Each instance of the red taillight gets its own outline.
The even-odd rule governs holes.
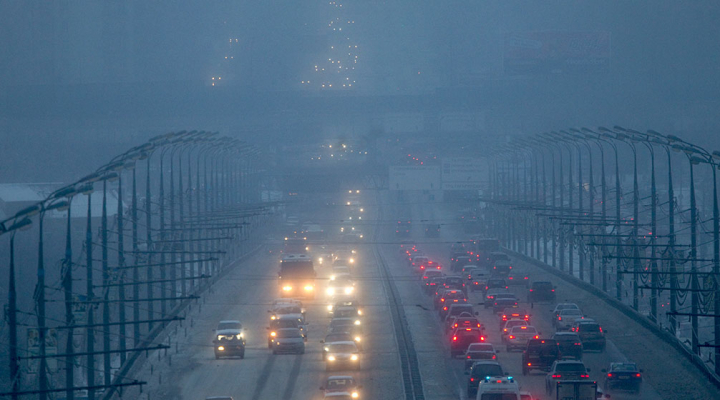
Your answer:
[[[471,331],[471,328],[466,328],[466,331]]]
[[[532,364],[531,363],[527,363],[528,366],[532,366]]]
[[[554,379],[560,379],[561,377],[561,375],[559,374],[553,374],[552,377]]]
[[[468,354],[467,359],[471,359],[471,355],[470,357]]]
[[[443,302],[445,301],[445,298],[441,298],[440,301]]]
[[[513,280],[515,278],[511,277],[508,277],[509,280]]]
[[[441,268],[440,264],[439,266],[438,264],[437,269],[440,270]]]
[[[510,334],[509,339],[513,339],[516,337],[512,335],[511,336]]]
[[[562,317],[558,316],[558,320],[561,321],[562,319]]]
[[[474,382],[475,379],[472,377],[470,379],[471,382]]]
[[[455,341],[457,341],[458,337],[457,339],[457,336],[453,336],[452,340]]]
[[[428,279],[428,277],[427,276],[423,276],[423,279]]]
[[[579,346],[582,344],[580,343],[574,343],[575,346]]]
[[[532,289],[528,290],[531,292],[534,290]]]
[[[474,282],[474,285],[478,285],[478,282]]]
[[[639,373],[638,372],[635,376],[639,378],[641,377],[641,374]]]
[[[480,341],[482,341],[480,342],[485,341],[485,337],[484,336],[480,336]]]
[[[492,359],[495,360],[496,359],[496,355],[493,354]]]
[[[555,289],[552,289],[552,292],[555,292]]]
[[[581,376],[579,377],[584,378],[589,378],[589,374],[581,374]]]
[[[530,279],[528,277],[524,277],[525,281],[526,280]]]
[[[533,337],[535,338],[533,339],[539,339],[539,336],[537,335]]]
[[[603,333],[603,331],[601,327],[599,327],[600,333]]]

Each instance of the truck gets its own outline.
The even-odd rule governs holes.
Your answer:
[[[569,380],[565,381],[556,381],[556,400],[597,400],[597,382],[586,380]]]
[[[312,259],[306,254],[285,254],[282,258],[280,264],[280,269],[278,273],[278,281],[281,297],[286,298],[307,298],[311,299],[315,297],[315,284],[316,274]]]

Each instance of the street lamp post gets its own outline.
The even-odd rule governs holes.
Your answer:
[[[601,167],[601,214],[603,223],[605,224],[607,220],[606,193],[606,184],[605,163],[604,148],[602,144],[603,139],[598,134],[587,128],[582,128],[582,131],[588,140],[592,140],[596,144],[600,151],[601,161],[600,165]],[[607,285],[607,260],[605,256],[607,248],[606,243],[605,245],[606,238],[602,236],[601,255],[601,279],[603,292],[607,293],[608,288]]]

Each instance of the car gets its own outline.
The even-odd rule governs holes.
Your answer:
[[[441,270],[437,269],[431,269],[424,271],[424,272],[421,278],[421,282],[423,283],[431,278],[439,277],[443,277],[445,275],[444,274]]]
[[[283,328],[277,330],[272,349],[273,354],[288,353],[305,354],[305,341],[300,330],[296,328]]]
[[[273,342],[277,334],[277,329],[290,328],[296,328],[302,331],[300,322],[298,318],[291,316],[286,316],[284,315],[279,318],[270,321],[269,326],[266,328],[268,332],[267,342],[268,348],[272,348]]]
[[[480,343],[485,342],[486,338],[482,333],[482,330],[478,328],[457,328],[450,334],[450,356],[453,358],[463,354],[467,351],[468,347],[471,343]]]
[[[492,277],[486,281],[485,290],[486,291],[491,290],[489,289],[501,288],[508,289],[508,286],[504,278]]]
[[[558,360],[553,363],[545,379],[546,385],[546,392],[548,395],[552,395],[555,389],[556,383],[557,381],[576,380],[590,380],[589,374],[590,370],[586,367],[582,361],[574,360]]]
[[[476,291],[480,290],[482,291],[486,290],[487,282],[491,275],[487,267],[480,266],[471,272],[469,281],[471,290]]]
[[[336,302],[327,306],[328,312],[331,316],[334,312],[334,309],[341,307],[352,307],[356,309],[358,313],[358,315],[363,316],[363,311],[358,300],[353,298],[346,298],[348,299],[343,299]]]
[[[589,319],[577,319],[571,328],[571,331],[578,334],[582,342],[584,350],[596,350],[603,352],[606,346],[606,342],[605,333],[600,325],[596,321]]]
[[[554,302],[556,298],[555,287],[552,282],[546,281],[535,281],[530,284],[530,288],[528,290],[528,294],[527,299],[529,303],[532,303],[544,301]]]
[[[514,270],[511,270],[506,277],[506,281],[509,286],[524,286],[529,288],[530,284],[530,281],[528,276],[524,274],[521,274]]]
[[[601,371],[605,373],[604,387],[606,391],[617,389],[628,390],[636,392],[640,391],[642,384],[642,376],[643,370],[638,368],[636,363],[628,362],[612,362],[608,368]]]
[[[558,316],[561,310],[568,309],[575,309],[580,310],[579,306],[577,304],[573,303],[557,303],[552,312],[553,314],[553,319],[557,319]]]
[[[460,271],[463,266],[475,263],[475,257],[470,256],[466,253],[462,253],[460,254],[455,254],[451,259],[451,263],[450,268],[454,271]]]
[[[465,293],[467,291],[466,284],[466,280],[459,276],[445,276],[443,283],[443,287],[449,289],[454,289],[461,290]]]
[[[224,320],[219,322],[218,326],[215,330],[215,337],[213,341],[214,347],[214,354],[216,359],[228,357],[238,357],[242,359],[244,358],[246,344],[242,324],[236,320]]]
[[[427,256],[423,255],[415,255],[411,257],[410,265],[411,269],[412,269],[417,272],[421,272],[425,270],[425,266],[430,262],[430,260]]]
[[[438,308],[441,318],[444,318],[445,314],[449,309],[450,304],[467,304],[467,297],[462,291],[458,290],[446,290],[443,294],[438,300]]]
[[[327,334],[338,333],[345,333],[350,334],[358,349],[363,350],[363,342],[364,334],[362,326],[352,325],[343,325],[328,329]]]
[[[511,264],[509,259],[501,259],[494,262],[492,269],[492,273],[503,276],[508,276],[513,268]]]
[[[436,277],[432,277],[428,279],[423,281],[423,289],[426,294],[432,294],[436,292],[438,287],[442,285],[444,278],[443,276],[440,276]]]
[[[507,376],[500,364],[494,361],[481,361],[473,363],[466,375],[468,375],[467,388],[467,398],[473,398],[476,396],[479,383],[487,377],[502,377]]]
[[[352,376],[346,375],[341,376],[329,376],[326,380],[324,385],[320,389],[326,397],[331,394],[347,393],[350,394],[351,398],[355,399],[360,397],[359,392],[363,385],[358,385],[357,381]]]
[[[521,319],[530,322],[531,313],[530,315],[527,310],[519,308],[514,308],[506,310],[505,312],[499,314],[500,318],[502,322],[515,319]]]
[[[360,314],[358,314],[358,311],[355,307],[347,306],[344,307],[339,307],[335,309],[333,315],[333,319],[342,319],[349,318],[353,320],[355,325],[362,325],[362,319]]]
[[[326,344],[336,342],[351,341],[355,341],[351,333],[344,331],[337,331],[329,333],[325,336],[325,339],[321,340],[322,345],[322,360],[325,361],[327,353],[329,349]]]
[[[457,328],[475,328],[484,329],[483,325],[480,322],[476,317],[468,313],[469,314],[462,314],[458,316],[452,318],[449,322],[448,329],[451,331]]]
[[[552,338],[557,342],[563,359],[569,358],[572,359],[581,360],[583,355],[583,344],[579,335],[573,332],[556,332]]]
[[[529,324],[527,321],[523,320],[511,320],[504,322],[504,323],[501,327],[500,331],[501,339],[504,343],[507,337],[512,329],[513,328],[517,326],[528,326]]]
[[[276,309],[281,308],[287,306],[295,306],[300,307],[302,315],[303,313],[304,315],[306,311],[301,300],[297,299],[289,298],[278,298],[273,300],[271,304],[271,309]]]
[[[523,353],[522,362],[523,376],[534,370],[538,370],[547,371],[555,361],[561,359],[561,354],[556,341],[548,338],[530,339]]]
[[[471,343],[468,347],[465,353],[465,369],[467,370],[472,366],[474,362],[481,361],[493,361],[497,359],[497,352],[494,347],[491,343]]]
[[[539,339],[539,334],[540,334],[534,326],[528,326],[530,325],[522,326],[513,326],[507,335],[506,342],[506,350],[509,352],[516,349],[523,349],[527,347],[529,340],[534,339]]]
[[[300,308],[295,306],[293,306],[277,309],[273,312],[271,312],[271,316],[270,321],[281,319],[289,320],[291,319],[297,321],[298,328],[299,328],[304,338],[307,338],[307,325],[303,314]]]
[[[485,295],[485,299],[483,304],[484,308],[488,308],[493,305],[496,295],[504,295],[506,294],[514,296],[505,288],[493,288],[495,289],[490,289],[486,291]]]
[[[451,304],[444,319],[445,323],[452,317],[457,317],[463,313],[467,313],[471,315],[478,315],[474,310],[472,304]]]
[[[493,313],[497,314],[500,313],[509,312],[513,309],[518,307],[518,299],[515,297],[506,297],[496,296],[493,303]]]
[[[361,368],[360,359],[360,353],[354,341],[345,341],[341,342],[333,342],[324,344],[327,348],[327,354],[325,359],[326,363],[326,370],[328,371],[340,368],[348,368],[358,370]]]
[[[564,309],[559,312],[557,317],[554,321],[554,323],[556,330],[569,330],[575,322],[577,320],[583,318],[582,312],[578,309]]]
[[[465,277],[469,280],[470,280],[474,271],[480,269],[480,267],[474,264],[467,264],[462,267],[461,271],[461,276]]]
[[[355,289],[355,285],[354,281],[347,276],[337,276],[335,279],[328,281],[326,292],[328,296],[332,297],[353,296]]]

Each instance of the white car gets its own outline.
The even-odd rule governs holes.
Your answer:
[[[514,326],[510,331],[506,339],[506,344],[508,352],[515,349],[525,349],[529,340],[539,338],[539,333],[534,326],[524,326]]]
[[[325,347],[327,348],[326,365],[326,370],[332,370],[338,368],[343,368],[360,370],[360,353],[354,341],[344,341],[340,342],[325,343]]]
[[[555,326],[557,330],[569,330],[577,319],[583,318],[582,312],[578,309],[565,309],[560,311],[556,320],[554,320]]]

